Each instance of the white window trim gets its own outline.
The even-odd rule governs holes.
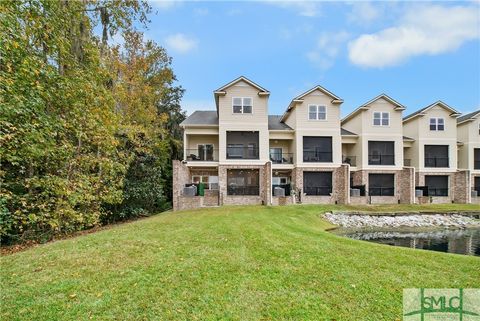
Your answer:
[[[243,114],[248,115],[253,115],[253,98],[251,97],[232,97],[232,114],[235,115]],[[242,104],[241,105],[241,113],[235,113],[234,110],[234,100],[236,99],[241,99]],[[244,99],[250,99],[251,101],[251,113],[244,113]]]
[[[307,119],[310,121],[327,121],[328,117],[327,108],[325,105],[309,104],[308,106],[307,115]],[[325,118],[323,119],[319,119],[319,107],[324,107],[325,109]],[[316,113],[316,118],[314,119],[310,119],[310,107],[313,107],[311,106],[315,107]]]
[[[390,112],[378,111],[374,112],[373,111],[372,118],[372,126],[379,127],[389,127],[390,125],[391,116],[390,118]],[[380,114],[380,124],[378,125],[375,124],[375,114],[378,113]],[[388,125],[383,125],[383,114],[387,114],[388,116]]]
[[[428,126],[430,131],[445,131],[446,129],[445,118],[441,117],[430,117],[429,120]],[[443,130],[439,130],[438,128],[439,124],[439,119],[442,119],[443,121]],[[432,125],[431,120],[434,119],[435,121],[435,129],[431,129],[430,126]]]

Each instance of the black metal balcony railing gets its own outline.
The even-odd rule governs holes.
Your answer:
[[[356,156],[342,156],[342,163],[347,164],[349,164],[351,166],[356,166]]]
[[[293,153],[270,153],[270,159],[273,164],[293,164]]]
[[[332,186],[319,186],[317,187],[304,187],[304,192],[307,196],[310,195],[322,196],[326,195],[327,196],[331,194],[332,192]]]
[[[428,196],[448,196],[448,188],[433,188],[429,187],[428,190]]]
[[[259,149],[256,147],[227,147],[226,154],[226,158],[229,159],[259,159]]]
[[[411,159],[404,159],[404,166],[411,166]]]
[[[426,157],[425,160],[425,167],[444,167],[448,168],[449,166],[449,158],[447,157]]]
[[[285,196],[289,196],[291,193],[291,185],[289,184],[272,184],[272,197],[274,194],[275,187],[279,187],[285,189]]]
[[[368,164],[371,165],[395,165],[395,155],[383,154],[379,154],[377,155],[368,155]]]
[[[309,150],[304,150],[303,153],[303,161],[306,162],[332,162],[332,152],[324,152]]]
[[[372,196],[394,196],[394,188],[392,187],[370,187],[369,190],[369,195]]]
[[[258,196],[259,194],[259,186],[228,186],[227,189],[227,195],[241,195],[241,196],[245,195],[245,196],[249,195]]]
[[[218,161],[218,149],[208,149],[204,150],[192,149],[187,149],[186,151],[186,155],[185,159],[188,161]]]
[[[474,169],[480,169],[480,160],[474,160]]]

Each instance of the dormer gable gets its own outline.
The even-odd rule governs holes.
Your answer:
[[[315,96],[323,95],[331,98],[330,102],[334,105],[339,105],[343,103],[343,99],[342,99],[334,94],[323,87],[319,85],[317,85],[296,97],[292,99],[285,112],[282,116],[281,121],[284,121],[288,116],[291,111],[299,104],[303,103],[305,98],[310,95]]]
[[[402,111],[406,109],[406,107],[401,104],[400,103],[389,96],[383,93],[382,93],[371,100],[363,104],[356,109],[348,115],[342,119],[341,123],[344,124],[343,123],[347,122],[362,112],[370,109],[371,106],[375,103],[377,103],[382,102],[390,104],[395,111]]]
[[[214,91],[215,102],[217,111],[218,114],[219,104],[219,97],[225,96],[227,92],[228,88],[232,87],[233,86],[243,86],[247,87],[249,86],[254,88],[258,90],[258,96],[268,97],[270,93],[269,91],[254,82],[247,78],[243,76],[241,76],[226,84]]]
[[[403,118],[404,123],[423,117],[427,115],[429,111],[435,107],[440,107],[447,111],[448,112],[450,117],[455,118],[456,118],[461,115],[459,112],[452,107],[443,102],[439,100],[440,101],[438,101],[411,114]]]

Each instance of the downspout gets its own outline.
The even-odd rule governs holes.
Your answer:
[[[273,174],[272,165],[271,161],[269,161],[270,165],[269,168],[270,166],[270,185],[269,190],[270,190],[268,198],[268,202],[269,206],[272,206],[272,192],[273,194],[272,188],[272,184]]]

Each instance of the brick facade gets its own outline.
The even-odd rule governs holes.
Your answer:
[[[338,167],[297,167],[292,172],[292,182],[297,193],[302,193],[302,196],[297,196],[297,200],[304,204],[323,204],[327,203],[332,204],[347,204],[349,199],[349,166],[345,164]],[[303,172],[332,172],[332,194],[329,196],[323,196],[303,195]]]
[[[410,204],[414,203],[414,188],[415,184],[414,167],[406,167],[401,170],[361,170],[352,172],[353,184],[356,185],[366,185],[367,196],[361,197],[355,197],[351,199],[351,202],[357,204],[395,204],[399,203]],[[394,196],[368,196],[369,184],[369,174],[394,174]],[[362,200],[363,197],[366,200]]]

